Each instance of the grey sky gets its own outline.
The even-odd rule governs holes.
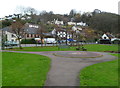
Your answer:
[[[99,10],[104,11],[118,14],[118,4],[119,0],[2,0],[0,3],[1,3],[0,6],[0,17],[4,17],[4,16],[16,13],[16,7],[21,6],[28,7],[32,7],[38,10],[39,11],[45,10],[48,11],[53,11],[55,13],[64,14],[69,13],[71,9],[76,9],[77,11],[86,12],[91,12],[95,9],[101,9]]]

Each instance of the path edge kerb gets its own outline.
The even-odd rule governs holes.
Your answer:
[[[52,54],[55,56],[67,58],[96,58],[104,56],[104,55],[101,54],[97,56],[91,57],[93,56],[87,57],[79,57],[81,56],[77,57],[67,56],[68,57],[64,56],[58,55],[55,53]]]

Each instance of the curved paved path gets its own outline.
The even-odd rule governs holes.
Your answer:
[[[118,59],[114,56],[110,55],[107,54],[109,53],[105,53],[99,52],[99,54],[103,54],[103,56],[102,57],[94,58],[72,58],[58,57],[53,55],[53,53],[58,52],[72,52],[70,51],[57,51],[41,52],[31,52],[15,51],[3,51],[6,52],[12,52],[25,53],[29,53],[43,55],[50,57],[52,61],[51,66],[51,68],[49,72],[48,71],[47,79],[45,85],[46,86],[77,86],[81,85],[79,83],[80,79],[79,81],[79,76],[80,70],[87,66],[97,63],[108,61],[110,61],[114,59]],[[79,51],[75,51],[73,52],[77,52]],[[97,51],[96,53],[98,53]]]

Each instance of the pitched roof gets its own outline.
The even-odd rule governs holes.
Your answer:
[[[38,29],[31,27],[27,27],[26,29],[25,27],[25,32],[28,34],[38,34]]]
[[[39,34],[38,28],[30,27],[25,27],[25,32],[28,34]],[[12,29],[11,31],[10,27],[6,27],[1,29],[0,30],[7,31],[12,33]],[[43,33],[44,36],[53,36],[52,33],[53,32],[48,32],[50,33]]]
[[[116,37],[111,34],[105,34],[110,38],[114,38]]]

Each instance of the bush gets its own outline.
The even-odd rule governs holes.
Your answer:
[[[120,44],[120,40],[115,40],[111,42],[114,44]]]
[[[102,39],[97,42],[100,44],[111,44],[111,41],[108,39]]]
[[[36,41],[33,39],[23,39],[21,42],[21,44],[36,44]]]

